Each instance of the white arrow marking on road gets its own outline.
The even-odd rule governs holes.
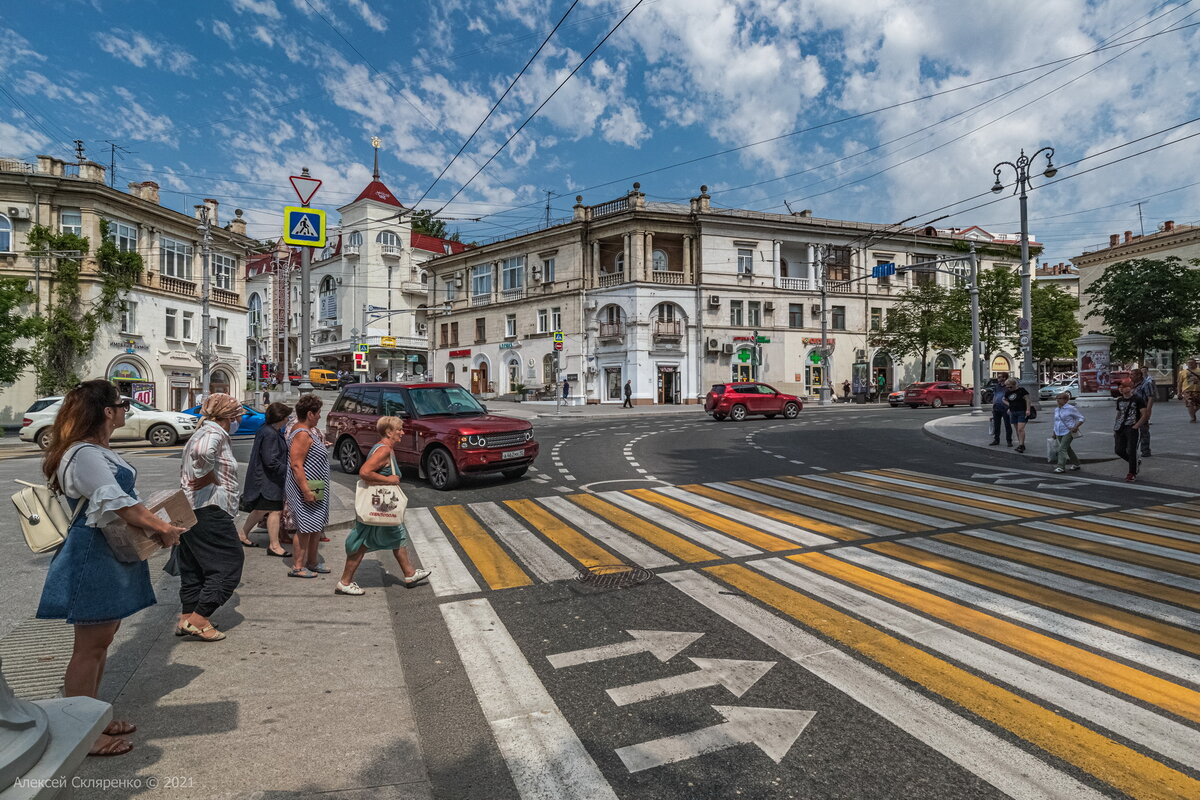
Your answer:
[[[689,658],[699,669],[690,673],[653,680],[626,686],[608,689],[607,692],[617,706],[623,706],[655,698],[718,685],[723,686],[736,697],[741,697],[778,662],[698,658]]]
[[[1039,483],[1036,488],[1041,489],[1060,489],[1075,488],[1089,485],[1081,482],[1058,482],[1056,483]]]
[[[616,753],[631,773],[693,758],[742,744],[755,744],[776,763],[780,763],[791,747],[814,717],[816,711],[724,706],[712,706],[727,722],[688,733],[658,739],[617,749]]]
[[[553,667],[559,668],[615,658],[643,652],[649,652],[664,663],[704,635],[700,633],[639,630],[628,630],[625,632],[634,638],[630,641],[571,651],[547,656]]]

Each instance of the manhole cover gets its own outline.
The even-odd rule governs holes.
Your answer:
[[[606,589],[621,588],[627,588],[647,582],[653,577],[653,573],[644,568],[627,564],[609,564],[589,567],[582,570],[576,575],[576,580],[589,586]]]

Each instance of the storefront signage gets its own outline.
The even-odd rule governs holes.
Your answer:
[[[738,342],[746,342],[755,341],[751,336],[734,336],[731,341]],[[771,341],[770,337],[760,336],[756,340],[758,344],[770,343]],[[805,339],[805,343],[809,343],[810,340]],[[811,340],[815,342],[819,340]]]
[[[658,365],[658,372],[674,372],[677,370],[676,366],[670,365]]]
[[[818,338],[809,338],[807,337],[802,339],[803,344],[808,345],[818,345],[822,344],[822,339]],[[836,340],[833,338],[828,338],[824,340],[824,344],[831,346],[835,344]]]
[[[503,342],[498,345],[498,349],[502,350],[507,349],[512,349],[521,347],[519,342]]]
[[[471,353],[471,349],[462,349],[458,350],[453,350],[449,351],[449,358],[461,358],[470,357]]]
[[[951,369],[950,372],[950,378],[951,382],[957,383],[961,384],[962,380],[962,369]]]
[[[150,349],[149,345],[137,342],[133,340],[110,341],[111,346],[123,349],[128,353],[131,353],[135,350],[142,350],[149,351]]]
[[[396,348],[396,341],[395,337],[385,336],[381,337],[380,346],[384,348]]]

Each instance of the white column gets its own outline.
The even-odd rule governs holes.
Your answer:
[[[632,277],[633,264],[632,263],[632,233],[625,233],[623,236],[623,268],[626,272],[628,276]]]
[[[695,283],[695,277],[693,274],[693,237],[686,234],[683,238],[683,262],[682,264],[685,275],[685,280],[689,283]]]
[[[806,254],[805,277],[811,281],[815,281],[816,273],[814,266],[816,258],[816,247],[812,244],[807,245]],[[810,286],[815,286],[815,283],[810,283]]]
[[[645,264],[644,275],[647,280],[653,279],[653,233],[648,231],[645,233],[644,246],[644,256]]]
[[[780,288],[781,268],[780,258],[781,248],[781,242],[778,240],[773,240],[772,245],[772,255],[773,281],[775,288]]]
[[[598,275],[601,271],[600,256],[600,244],[598,240],[592,241],[592,254],[590,276],[586,275],[581,275],[581,277],[586,279],[582,282],[584,286],[593,285],[598,281]],[[591,280],[586,280],[589,276]]]

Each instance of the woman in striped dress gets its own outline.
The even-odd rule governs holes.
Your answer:
[[[298,420],[288,439],[290,464],[285,479],[285,493],[297,527],[293,547],[293,568],[288,574],[293,577],[314,578],[320,573],[330,573],[329,569],[319,564],[318,553],[319,540],[328,522],[330,466],[329,454],[322,435],[316,428],[320,420],[322,401],[313,394],[301,396],[294,409]]]

